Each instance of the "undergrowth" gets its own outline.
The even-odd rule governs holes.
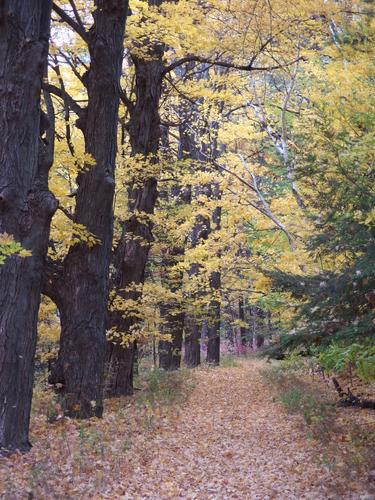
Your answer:
[[[302,416],[311,436],[322,441],[329,441],[332,433],[335,431],[335,423],[336,411],[334,402],[329,392],[318,386],[306,382],[302,377],[302,373],[301,368],[298,364],[293,366],[290,364],[281,363],[262,370],[261,374],[264,380],[271,389],[275,396],[283,405],[288,412],[294,414],[299,414]]]
[[[366,418],[366,414],[358,412],[364,411],[337,407],[336,395],[323,379],[318,380],[311,374],[313,360],[292,355],[284,361],[277,362],[261,371],[261,376],[273,395],[275,401],[279,401],[288,413],[299,415],[303,418],[308,436],[317,440],[320,445],[317,449],[317,457],[321,465],[336,471],[340,470],[342,474],[353,478],[357,473],[365,471],[369,473],[369,480],[374,480],[372,475],[375,469],[375,431],[372,417]]]
[[[227,368],[238,367],[240,366],[235,356],[230,354],[226,354],[221,357],[220,363],[220,367]]]
[[[182,369],[170,372],[160,368],[155,367],[140,374],[137,381],[137,385],[139,385],[141,390],[137,398],[137,403],[142,405],[149,406],[153,408],[158,407],[165,407],[182,404],[187,400],[194,386],[192,373],[188,370]]]

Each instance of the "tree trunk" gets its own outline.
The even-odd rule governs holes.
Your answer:
[[[95,0],[94,23],[88,35],[88,45],[91,61],[87,76],[88,105],[80,122],[85,141],[85,152],[93,157],[95,164],[79,174],[77,179],[78,187],[74,223],[85,226],[100,242],[91,248],[84,242],[72,245],[64,262],[61,319],[61,340],[58,360],[50,378],[50,382],[61,384],[62,403],[65,414],[77,418],[87,418],[93,416],[101,416],[103,407],[104,366],[106,347],[105,337],[110,265],[113,230],[113,214],[114,176],[117,145],[117,131],[120,81],[122,66],[124,32],[128,6],[128,0]]]
[[[213,298],[210,302],[209,307],[209,321],[208,336],[207,357],[207,361],[209,364],[220,365],[220,337],[221,315],[221,299],[220,295],[221,287],[221,274],[219,270],[211,273],[210,280],[210,287]],[[210,228],[212,232],[220,230],[221,226],[221,206],[216,207],[212,216],[211,224]],[[221,200],[221,193],[219,184],[213,184],[210,190],[210,198],[216,200]],[[215,256],[220,260],[220,252]]]
[[[47,63],[51,5],[50,0],[30,0],[26,2],[9,1],[0,10],[0,226],[0,233],[8,233],[25,248],[31,252],[31,256],[26,258],[11,256],[0,269],[0,450],[11,451],[17,450],[26,451],[30,448],[28,433],[33,383],[33,369],[36,340],[37,319],[42,281],[43,267],[48,247],[50,220],[58,204],[48,189],[48,172],[53,160],[53,123],[47,124],[40,108],[41,86]],[[47,136],[41,139],[46,127],[40,125],[47,125]]]
[[[168,333],[171,337],[171,342],[163,340],[159,341],[158,349],[159,353],[159,366],[167,370],[176,370],[180,368],[181,364],[181,360],[183,337],[185,314],[183,304],[176,300],[170,300],[169,303],[160,305],[160,314],[162,321],[162,333]],[[183,273],[173,267],[184,257],[185,249],[185,243],[178,246],[173,246],[166,249],[162,264],[162,281],[165,287],[169,289],[173,294],[177,292],[183,288]],[[171,191],[171,195],[176,201],[176,206],[180,207],[184,205],[188,205],[191,201],[191,189],[179,186],[175,186]],[[180,160],[185,159],[184,142],[184,127],[180,124],[180,130],[178,158]],[[168,148],[169,145],[165,139],[164,147]],[[176,219],[176,225],[183,221]]]
[[[192,368],[197,367],[201,363],[200,346],[201,326],[193,315],[185,315],[185,351],[184,360],[187,367]]]
[[[243,297],[241,296],[238,303],[239,318],[241,322],[242,323],[245,322],[245,305]],[[246,347],[247,341],[247,330],[241,323],[240,329],[241,344]]]
[[[221,305],[220,298],[215,297],[210,303],[208,331],[207,360],[208,364],[219,365],[220,363],[220,336],[221,314]],[[221,276],[220,272],[214,272],[211,274],[210,281],[211,289],[214,294],[220,293],[221,285]]]
[[[160,307],[160,315],[162,323],[161,329],[163,334],[169,334],[171,337],[171,341],[160,340],[158,345],[159,361],[159,366],[166,370],[176,370],[180,368],[185,313],[182,308],[182,304],[177,299],[171,298],[167,303],[163,303]],[[179,291],[183,285],[183,273],[173,269],[178,261],[184,254],[184,247],[174,247],[166,250],[166,254],[163,260],[162,281],[164,285],[173,294]],[[175,195],[179,197],[181,203],[183,201],[183,196],[181,190],[176,190]]]
[[[185,316],[184,312],[176,313],[170,313],[174,306],[169,304],[165,307],[161,307],[160,310],[161,316],[164,323],[163,328],[163,332],[171,334],[171,342],[163,340],[159,342],[158,351],[159,349],[159,366],[166,370],[178,370],[181,365],[181,356],[183,335],[184,317]]]
[[[256,306],[255,306],[251,308],[252,324],[253,347],[255,350],[263,346],[264,342],[264,336],[260,333],[258,331],[259,324],[259,320],[260,320],[264,319],[265,315],[263,310]]]
[[[114,288],[117,294],[124,299],[140,300],[141,294],[139,288],[135,291],[131,289],[133,285],[142,285],[144,281],[145,271],[152,239],[152,225],[150,221],[146,222],[142,221],[138,218],[138,213],[153,214],[157,196],[157,180],[152,177],[145,181],[142,186],[129,189],[129,208],[132,213],[131,217],[123,224],[122,236],[115,253],[115,269]],[[133,56],[136,78],[136,101],[134,106],[129,109],[130,115],[129,131],[132,155],[141,155],[148,160],[156,163],[161,133],[160,128],[159,103],[162,89],[162,75],[164,68],[162,58],[163,48],[157,45],[149,49],[153,57],[149,59],[140,59]],[[107,354],[107,362],[108,370],[107,374],[106,395],[110,397],[133,394],[133,373],[134,345],[131,341],[125,346],[115,338],[108,343]],[[109,317],[109,326],[123,338],[137,325],[137,318],[125,317],[121,311],[113,311]]]

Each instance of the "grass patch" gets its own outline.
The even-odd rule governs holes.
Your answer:
[[[264,380],[276,397],[283,405],[288,413],[301,415],[305,423],[309,428],[309,432],[313,437],[323,441],[329,441],[332,433],[335,431],[335,423],[336,411],[334,402],[330,394],[319,387],[308,383],[302,378],[302,374],[299,367],[297,368],[278,364],[262,370],[261,374]]]
[[[220,363],[220,367],[227,368],[238,367],[240,366],[234,355],[228,354],[226,354],[221,357]]]
[[[312,378],[308,372],[311,360],[298,359],[294,361],[290,360],[275,363],[260,372],[263,380],[274,396],[274,399],[282,404],[288,413],[301,415],[306,426],[308,436],[317,440],[320,444],[316,449],[316,458],[318,463],[337,473],[337,479],[343,481],[355,481],[359,475],[368,476],[372,482],[371,492],[375,491],[375,482],[373,478],[373,472],[375,468],[375,433],[371,411],[367,411],[336,407],[337,398],[335,393],[323,381]]]
[[[141,391],[138,396],[137,401],[139,403],[152,408],[163,407],[167,407],[175,405],[180,405],[186,401],[194,387],[193,376],[190,370],[182,369],[170,372],[160,368],[154,368],[140,374],[137,382],[141,387]]]

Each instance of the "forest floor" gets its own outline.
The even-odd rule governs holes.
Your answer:
[[[232,366],[217,368],[204,367],[183,374],[186,392],[180,400],[167,405],[153,397],[147,397],[140,391],[133,397],[109,401],[103,419],[95,419],[81,423],[59,417],[54,423],[46,424],[46,412],[50,411],[49,393],[36,394],[31,438],[34,445],[30,453],[0,459],[0,497],[7,499],[29,498],[46,499],[84,498],[123,499],[328,499],[344,498],[368,500],[375,498],[373,489],[375,471],[359,465],[350,437],[351,428],[365,428],[375,424],[374,412],[364,410],[340,409],[336,418],[344,428],[328,444],[310,435],[301,415],[289,415],[271,393],[259,372],[266,366],[265,362],[250,359],[237,361]],[[345,428],[348,418],[352,427]]]

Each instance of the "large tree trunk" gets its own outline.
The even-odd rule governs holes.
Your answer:
[[[28,2],[8,1],[0,10],[0,208],[0,232],[9,234],[33,255],[27,258],[9,257],[4,265],[0,266],[0,449],[12,451],[18,449],[24,452],[30,448],[28,433],[33,382],[33,368],[36,339],[37,317],[39,305],[44,261],[48,247],[50,220],[58,204],[48,189],[48,173],[53,157],[53,135],[48,131],[46,139],[39,137],[44,131],[40,124],[46,121],[41,118],[40,101],[42,78],[46,69],[48,49],[51,4],[50,0],[29,0]]]
[[[119,296],[126,300],[130,299],[137,300],[142,296],[139,288],[135,291],[132,285],[142,285],[144,281],[145,271],[152,239],[152,226],[151,221],[144,222],[139,219],[138,213],[153,214],[157,196],[157,180],[152,177],[145,181],[143,185],[135,187],[129,189],[129,208],[132,214],[130,218],[124,222],[121,239],[115,253],[115,269],[114,288]],[[162,89],[162,75],[164,68],[162,60],[163,50],[161,46],[150,47],[150,59],[141,59],[133,57],[136,79],[136,102],[130,109],[129,133],[132,152],[132,156],[141,155],[149,161],[156,162],[161,133],[160,128],[159,103]],[[109,397],[133,394],[133,377],[134,343],[130,342],[123,346],[120,341],[114,338],[108,343],[107,352],[107,372],[106,393]],[[120,311],[115,311],[110,314],[109,321],[110,328],[124,338],[137,323],[137,318],[126,316]]]
[[[61,384],[62,403],[65,414],[72,417],[85,418],[102,415],[102,401],[104,382],[104,366],[106,347],[105,339],[109,277],[113,229],[113,199],[115,182],[114,177],[117,142],[117,131],[120,81],[122,66],[124,30],[128,7],[128,0],[95,0],[94,23],[88,36],[88,46],[91,62],[87,78],[88,105],[80,121],[85,141],[85,151],[93,157],[95,164],[79,174],[77,180],[78,186],[74,222],[84,226],[101,242],[90,248],[84,242],[72,245],[64,262],[62,282],[61,339],[58,360],[50,378],[51,382]]]

